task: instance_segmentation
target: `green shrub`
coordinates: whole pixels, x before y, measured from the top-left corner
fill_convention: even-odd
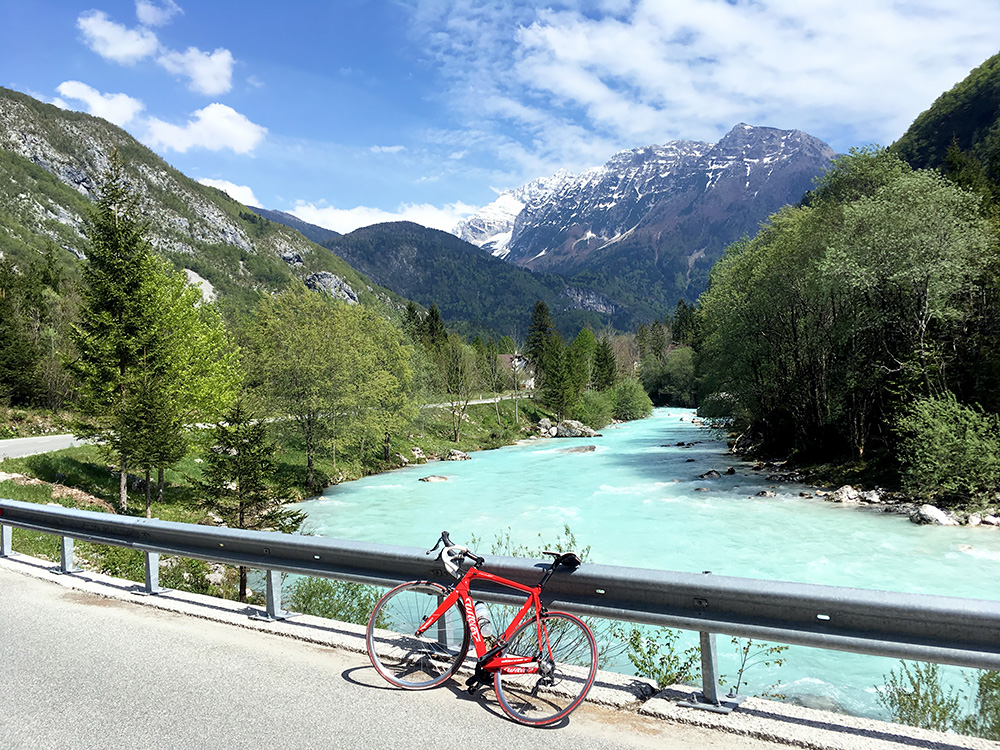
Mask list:
[[[989,739],[1000,739],[1000,671],[979,671],[974,679],[977,685],[976,696],[971,702],[971,713],[963,712],[961,704],[970,702],[965,692],[943,687],[938,665],[900,662],[901,674],[891,671],[884,686],[878,689],[878,701],[885,707],[894,721],[917,727],[947,732],[956,732]],[[967,682],[972,682],[974,678],[967,677]]]
[[[665,628],[643,628],[619,623],[612,628],[612,634],[626,643],[626,653],[638,676],[646,677],[655,681],[658,687],[662,689],[670,685],[687,683],[697,680],[700,675],[700,649],[696,646],[690,647],[682,652],[678,652],[679,631]]]
[[[290,610],[344,622],[366,625],[370,615],[381,595],[378,588],[368,585],[310,577],[296,580],[285,597],[285,602]]]
[[[960,404],[951,393],[942,397],[923,399],[914,402],[896,424],[900,435],[899,452],[904,487],[914,494],[946,503],[988,502],[1000,488],[1000,416]]]
[[[570,417],[583,423],[596,430],[603,428],[612,421],[614,414],[613,404],[608,393],[587,390],[583,392],[580,400],[571,410]]]
[[[627,421],[648,417],[652,413],[653,405],[651,400],[639,381],[634,378],[625,378],[617,383],[611,391],[611,399],[613,406],[613,414],[616,419]]]

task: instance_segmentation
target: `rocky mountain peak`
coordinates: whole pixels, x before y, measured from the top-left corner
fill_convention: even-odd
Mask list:
[[[835,153],[823,142],[801,131],[738,124],[715,144],[683,139],[616,152],[605,164],[573,175],[564,171],[507,192],[455,228],[457,235],[497,256],[524,267],[571,275],[600,267],[620,249],[630,256],[644,256],[643,264],[653,263],[656,276],[675,276],[674,294],[692,300],[703,288],[707,274],[691,274],[697,264],[711,266],[724,247],[744,233],[755,231],[759,222],[786,203],[797,201],[811,186],[812,180],[826,169]]]

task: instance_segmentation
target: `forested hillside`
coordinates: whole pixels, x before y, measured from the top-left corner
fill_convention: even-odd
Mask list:
[[[953,147],[978,161],[995,182],[1000,180],[1000,53],[990,58],[970,73],[968,77],[940,96],[931,107],[920,115],[906,132],[890,149],[914,168],[949,168],[949,149]]]
[[[489,255],[451,234],[406,222],[398,222],[369,226],[325,242],[324,246],[378,283],[427,307],[434,303],[448,322],[470,335],[509,335],[522,339],[528,326],[528,316],[535,302],[542,299],[549,306],[557,327],[567,335],[574,335],[585,324],[599,330],[611,322],[620,326],[636,323],[631,312],[586,288],[573,288],[557,275],[534,273],[511,265]]]
[[[334,274],[345,282],[360,299],[384,302],[401,310],[403,303],[394,294],[376,288],[346,263],[283,225],[267,220],[215,188],[202,185],[181,174],[123,130],[99,118],[45,104],[17,92],[0,87],[0,252],[17,266],[27,267],[51,247],[54,264],[73,276],[77,261],[86,254],[85,221],[113,152],[120,153],[129,182],[138,195],[151,246],[177,269],[186,269],[208,282],[222,302],[244,309],[255,304],[259,291],[274,291],[318,273]]]

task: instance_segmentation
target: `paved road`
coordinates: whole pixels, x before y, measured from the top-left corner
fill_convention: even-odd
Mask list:
[[[35,437],[0,440],[0,459],[27,456],[55,451],[82,444],[83,441],[77,440],[71,435],[50,435]]]
[[[444,747],[577,749],[692,748],[755,750],[777,746],[744,737],[587,706],[574,713],[567,725],[554,729],[534,729],[509,722],[491,703],[445,688],[415,694],[387,688],[364,656],[77,591],[0,567],[0,747],[11,750],[110,748],[438,748]]]

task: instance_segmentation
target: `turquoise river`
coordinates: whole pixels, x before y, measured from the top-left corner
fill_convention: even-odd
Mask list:
[[[899,516],[802,497],[811,487],[772,481],[732,455],[716,434],[695,424],[690,410],[658,409],[651,418],[606,429],[600,438],[576,440],[552,439],[472,454],[472,460],[414,466],[337,486],[300,506],[308,514],[307,531],[324,536],[428,548],[445,528],[456,542],[477,538],[484,553],[498,536],[509,533],[513,544],[536,548],[559,538],[567,524],[581,546],[590,546],[590,562],[766,579],[1000,600],[1000,530],[992,528],[920,527]],[[791,700],[868,716],[882,716],[875,688],[898,662],[894,660],[793,646],[781,667],[754,666],[746,672],[744,693],[760,693],[774,686]],[[720,671],[731,676],[735,669],[735,647],[719,636]],[[970,691],[960,670],[945,668],[952,685]],[[426,483],[417,479],[431,474],[447,476],[447,482]],[[567,447],[596,445],[594,452],[566,452]],[[712,468],[724,474],[717,478],[699,479]],[[764,488],[774,490],[776,497],[757,497]]]

